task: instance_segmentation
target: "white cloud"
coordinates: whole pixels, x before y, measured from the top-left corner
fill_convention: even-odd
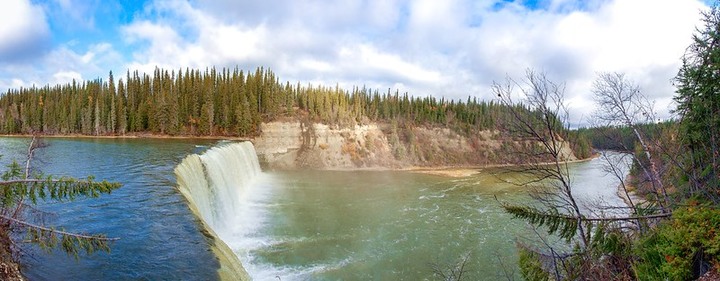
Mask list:
[[[502,81],[507,75],[521,79],[527,67],[546,72],[554,81],[567,81],[567,93],[575,123],[580,122],[581,113],[592,111],[590,88],[597,72],[606,71],[624,72],[660,103],[667,102],[674,91],[670,83],[680,64],[680,59],[699,20],[699,11],[706,6],[697,0],[632,0],[596,1],[548,0],[544,9],[531,10],[517,3],[507,3],[497,6],[495,1],[452,0],[448,1],[326,1],[308,2],[284,1],[269,3],[225,1],[199,2],[197,7],[181,0],[155,1],[145,15],[123,29],[130,43],[140,47],[128,67],[149,71],[156,66],[173,67],[239,66],[246,69],[262,66],[270,67],[284,79],[346,86],[363,85],[383,89],[394,86],[418,95],[428,94],[463,99],[469,94],[489,99],[491,81]],[[667,115],[668,104],[658,106]]]
[[[148,47],[134,53],[135,61],[129,64],[130,68],[148,71],[158,67],[178,67],[234,66],[238,65],[249,70],[257,66],[269,66],[287,80],[314,81],[332,85],[338,83],[350,85],[350,81],[361,84],[379,85],[381,87],[397,84],[427,85],[440,82],[440,74],[421,65],[417,59],[375,44],[365,39],[361,30],[374,34],[370,29],[395,29],[400,16],[399,2],[369,1],[369,2],[322,3],[323,5],[305,5],[303,9],[292,9],[286,12],[293,16],[272,24],[264,20],[252,24],[241,20],[232,21],[207,11],[195,8],[183,1],[155,1],[150,14],[171,14],[166,17],[139,20],[123,28],[129,43]],[[370,17],[370,28],[359,26],[366,21],[364,15],[370,15],[374,13],[360,13],[354,9],[371,7],[378,10],[381,16]],[[184,34],[171,26],[183,26]],[[324,11],[324,3],[331,7]],[[343,27],[351,27],[353,30],[343,30]]]
[[[670,81],[676,75],[684,52],[691,41],[691,36],[695,26],[699,23],[699,12],[704,6],[701,2],[689,1],[664,1],[636,0],[634,1],[616,1],[603,6],[597,12],[575,12],[559,21],[552,40],[569,49],[578,50],[580,57],[585,63],[582,73],[575,78],[577,84],[569,89],[571,95],[588,100],[590,83],[581,81],[593,81],[596,73],[604,71],[623,72],[639,84],[647,96],[657,100],[657,108],[663,118],[669,117],[670,102],[675,90]]]
[[[0,9],[0,61],[8,61],[12,62],[41,55],[45,51],[49,44],[50,34],[46,18],[45,13],[41,7],[34,5],[28,0],[4,0],[2,9]]]
[[[674,90],[670,82],[676,73],[683,53],[700,18],[699,10],[707,8],[700,0],[544,0],[539,9],[529,9],[518,2],[457,0],[439,1],[420,0],[278,1],[182,0],[154,0],[134,14],[131,22],[119,28],[124,43],[133,50],[131,58],[122,58],[110,44],[97,42],[89,46],[61,45],[40,58],[43,66],[0,65],[0,87],[38,82],[52,82],[64,79],[104,77],[110,69],[123,72],[127,68],[150,72],[156,67],[174,68],[224,66],[252,69],[258,66],[270,67],[283,79],[348,87],[365,85],[383,90],[393,86],[416,95],[432,95],[460,99],[472,95],[491,100],[490,85],[493,81],[503,81],[507,75],[521,79],[527,67],[545,71],[552,80],[567,83],[567,93],[575,123],[581,122],[582,112],[592,112],[590,89],[597,72],[610,71],[625,72],[628,77],[638,82],[646,94],[658,100],[657,106],[666,116]],[[0,39],[32,34],[26,42],[50,37],[43,10],[25,1],[12,0],[7,7],[15,7],[13,16],[22,14],[14,22],[0,16]],[[55,0],[56,6],[68,11],[75,5],[75,0]],[[5,50],[8,40],[0,40],[0,61]],[[34,73],[19,80],[10,73]],[[87,11],[98,10],[96,0]]]
[[[264,27],[260,25],[249,28],[239,24],[226,24],[199,11],[195,10],[186,3],[178,1],[158,1],[153,7],[156,11],[173,12],[176,18],[161,18],[154,21],[148,20],[140,20],[122,28],[122,32],[126,37],[128,43],[143,46],[146,42],[147,46],[134,53],[134,61],[128,64],[129,68],[150,71],[157,66],[174,68],[185,67],[191,67],[202,68],[216,65],[221,66],[230,65],[262,56],[265,51],[259,44],[266,44],[268,40]],[[183,30],[179,30],[178,26],[182,26]],[[190,35],[192,39],[185,38]]]
[[[54,80],[53,83],[59,84],[63,84],[70,83],[74,80],[77,81],[81,81],[82,77],[83,76],[79,73],[74,71],[61,71],[54,74],[53,75]]]
[[[15,79],[3,80],[5,79],[0,79],[0,89],[18,89],[22,87],[28,87],[32,85],[27,83],[27,82],[17,78],[13,78]]]
[[[357,76],[374,76],[379,78],[386,77],[392,79],[393,77],[397,81],[408,81],[414,83],[425,84],[436,83],[440,83],[440,74],[434,71],[427,70],[413,63],[406,61],[400,56],[393,54],[384,53],[369,45],[360,45],[357,47],[345,47],[339,50],[339,60],[342,64],[344,69],[339,69],[344,72],[355,71]]]
[[[6,89],[22,87],[43,86],[47,84],[62,84],[71,82],[72,80],[81,81],[85,79],[107,79],[108,72],[112,70],[116,73],[122,73],[126,70],[116,67],[122,63],[122,58],[109,43],[99,43],[90,46],[83,52],[76,52],[68,46],[63,45],[36,59],[36,63],[30,64],[0,64],[0,91],[4,92]]]
[[[85,52],[78,52],[66,46],[61,46],[53,51],[43,58],[42,66],[46,71],[43,73],[72,72],[81,73],[84,78],[88,79],[105,78],[110,70],[114,70],[116,66],[121,63],[122,57],[114,50],[110,44],[101,42],[97,44],[89,46]]]
[[[593,105],[590,101],[590,88],[598,71],[625,72],[631,78],[638,82],[648,96],[658,99],[658,105],[664,118],[668,116],[668,100],[675,93],[670,81],[676,75],[684,51],[691,41],[691,35],[700,18],[699,11],[705,7],[700,1],[670,0],[656,1],[644,0],[624,1],[619,0],[588,4],[585,8],[568,11],[566,7],[571,6],[571,0],[555,4],[562,12],[551,10],[529,10],[523,7],[511,5],[498,11],[481,11],[481,22],[477,27],[462,29],[456,32],[459,43],[469,46],[462,51],[467,55],[467,60],[458,64],[477,79],[472,81],[486,98],[490,98],[488,86],[492,80],[501,81],[506,74],[518,78],[523,76],[524,69],[528,67],[547,72],[554,81],[567,81],[567,95],[571,104],[573,123],[580,123],[583,113],[592,111]]]

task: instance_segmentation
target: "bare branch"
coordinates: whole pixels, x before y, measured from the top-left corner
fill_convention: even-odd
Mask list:
[[[121,238],[110,238],[99,236],[94,236],[74,233],[58,230],[38,225],[34,224],[7,216],[0,214],[0,218],[4,219],[23,226],[26,227],[49,232],[77,238],[92,240],[109,241],[115,241]]]
[[[554,192],[542,190],[534,190],[531,196],[551,210],[563,210],[569,213],[569,217],[578,218],[583,216],[572,192],[567,159],[571,156],[564,153],[565,143],[568,139],[568,130],[566,126],[568,115],[567,107],[564,103],[564,84],[558,84],[549,80],[544,73],[537,73],[532,70],[527,70],[525,79],[522,84],[509,78],[504,86],[494,83],[492,89],[503,104],[507,105],[514,120],[512,132],[517,134],[531,144],[522,150],[521,154],[525,157],[521,160],[527,165],[514,172],[520,172],[533,177],[521,183],[527,185],[543,183],[553,188]],[[584,248],[589,245],[588,236],[580,219],[574,222],[564,226],[562,230],[565,238],[572,236],[577,232]],[[515,88],[519,89],[521,95],[525,97],[528,107],[525,111],[522,105],[514,102],[513,97]],[[542,225],[542,220],[537,221]],[[540,145],[539,149],[534,145]]]
[[[658,203],[663,213],[670,201],[665,187],[660,178],[660,174],[653,158],[652,148],[638,126],[643,123],[653,123],[655,115],[652,109],[652,103],[644,96],[640,92],[640,88],[634,83],[626,78],[624,74],[620,73],[600,73],[593,86],[593,92],[595,101],[598,106],[596,111],[593,115],[602,125],[609,126],[621,125],[631,129],[637,141],[640,145],[646,158],[647,163],[643,163],[636,158],[634,159],[646,175],[651,181],[653,187],[654,193],[658,194]]]
[[[98,183],[93,181],[84,181],[73,179],[68,179],[61,178],[59,179],[21,179],[4,181],[0,181],[0,186],[7,186],[17,184],[22,184],[43,183],[68,183],[83,184],[87,184]]]

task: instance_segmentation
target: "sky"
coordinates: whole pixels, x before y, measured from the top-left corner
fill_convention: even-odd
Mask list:
[[[661,118],[670,118],[675,90],[672,84],[693,34],[701,22],[700,11],[708,9],[708,2],[699,0],[348,0],[341,1],[315,0],[300,1],[290,0],[247,1],[243,0],[3,0],[0,4],[0,93],[12,88],[38,86],[107,77],[111,70],[118,79],[128,70],[150,72],[157,67],[173,69],[186,68],[228,67],[252,70],[259,66],[270,68],[283,81],[339,86],[348,89],[356,86],[405,92],[415,96],[432,96],[466,100],[470,96],[489,101],[494,98],[490,86],[507,78],[521,79],[527,69],[543,72],[552,80],[566,85],[565,92],[572,124],[584,125],[594,109],[591,88],[599,72],[620,72],[639,85],[645,95],[652,99]]]

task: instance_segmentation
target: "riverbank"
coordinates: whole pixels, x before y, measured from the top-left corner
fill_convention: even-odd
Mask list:
[[[432,167],[424,166],[402,167],[368,167],[346,168],[337,168],[321,169],[325,171],[354,172],[359,171],[372,171],[376,172],[389,171],[394,171],[407,172],[440,176],[455,178],[468,177],[481,173],[484,169],[494,169],[516,167],[522,166],[524,165],[512,164],[489,164],[485,165],[480,165],[440,166]],[[588,162],[599,157],[599,155],[593,155],[593,157],[569,161],[563,161],[562,164],[568,164]],[[553,165],[552,161],[546,163],[542,163],[539,165]]]
[[[470,165],[448,165],[426,166],[404,166],[397,163],[385,163],[390,165],[384,166],[358,167],[357,166],[327,167],[301,167],[312,169],[334,171],[403,171],[441,176],[458,178],[472,176],[479,173],[484,169],[505,168],[519,166],[518,164],[492,164]],[[249,141],[257,145],[257,142],[263,142],[263,137],[253,138],[226,136],[193,136],[171,135],[144,133],[134,133],[122,135],[93,135],[73,134],[51,135],[42,134],[34,136],[43,138],[66,139],[80,138],[81,139],[153,139],[208,140]],[[27,138],[34,137],[30,134],[1,134],[0,137],[13,138]],[[589,158],[572,160],[562,162],[570,164],[589,161],[601,156],[597,153]],[[288,170],[299,169],[288,164],[279,168]],[[551,162],[540,164],[543,165],[549,165],[554,164]],[[260,152],[258,156],[263,155]]]
[[[73,134],[54,134],[50,135],[46,134],[0,134],[0,137],[13,138],[30,138],[34,136],[41,138],[72,138],[95,139],[183,139],[216,140],[245,141],[251,141],[252,138],[228,136],[196,136],[174,135],[151,134],[147,133],[132,133],[134,134],[118,135],[95,135]]]
[[[480,169],[509,167],[513,164],[501,164],[519,161],[508,156],[504,151],[519,144],[515,141],[503,139],[497,131],[480,131],[473,137],[460,135],[453,131],[445,128],[429,128],[419,127],[411,129],[416,141],[405,142],[392,139],[398,138],[389,126],[381,123],[343,128],[316,123],[308,127],[297,122],[271,122],[261,124],[261,134],[255,138],[224,136],[200,136],[170,135],[146,133],[134,133],[122,135],[42,134],[37,136],[44,138],[122,139],[168,139],[250,141],[255,145],[258,156],[264,168],[272,170],[296,170],[300,169],[346,171],[410,171],[454,177],[464,177],[476,174]],[[563,152],[563,156],[570,163],[578,161],[568,146]],[[4,137],[32,137],[28,133],[15,135],[0,135]]]
[[[5,253],[0,254],[0,280],[11,281],[22,281],[26,280],[22,274],[20,270],[20,265],[16,261],[11,258],[11,254],[7,251],[10,249],[2,251]]]
[[[619,183],[617,189],[617,195],[629,206],[635,206],[647,203],[647,200],[638,196],[637,193],[637,188],[629,184],[632,178],[631,175],[627,175],[624,180],[624,183]],[[627,193],[626,191],[627,188]]]
[[[461,166],[451,167],[447,166],[429,167],[418,167],[400,168],[394,170],[401,171],[407,171],[417,173],[427,174],[441,176],[458,178],[472,176],[481,172],[485,169],[491,169],[515,167],[523,166],[524,165],[512,164],[489,164],[487,165],[481,165]],[[589,158],[560,162],[564,164],[583,163],[599,158],[600,154],[595,154]],[[540,165],[553,165],[553,162],[548,162],[546,163],[540,163]]]

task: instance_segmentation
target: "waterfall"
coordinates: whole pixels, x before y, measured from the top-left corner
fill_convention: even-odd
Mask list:
[[[229,221],[237,213],[238,205],[243,199],[254,181],[260,173],[260,168],[254,147],[249,141],[240,143],[233,143],[213,148],[200,155],[195,154],[187,156],[175,170],[180,191],[196,210],[203,221],[216,232],[225,228],[224,222]]]
[[[242,213],[244,200],[252,190],[253,184],[261,172],[257,156],[253,145],[249,141],[239,143],[231,143],[212,148],[200,155],[194,154],[188,156],[174,169],[177,178],[178,188],[187,200],[191,209],[201,218],[210,234],[215,237],[217,249],[216,254],[221,260],[221,266],[242,268],[236,254],[234,254],[223,240],[223,236],[229,235]],[[224,258],[231,264],[222,265]],[[233,279],[234,274],[230,273],[229,279]]]

